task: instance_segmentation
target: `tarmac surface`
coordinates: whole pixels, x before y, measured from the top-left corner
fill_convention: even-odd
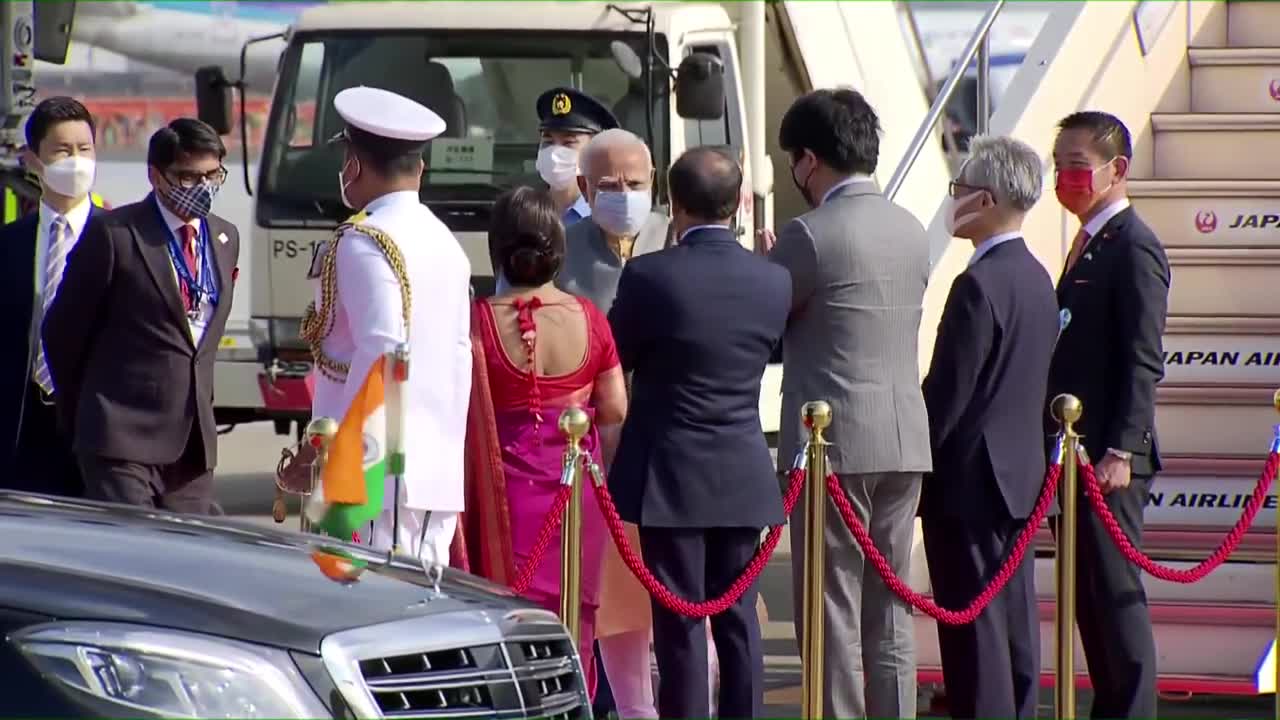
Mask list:
[[[227,515],[266,526],[297,530],[296,504],[284,525],[276,525],[269,516],[273,495],[273,473],[282,449],[291,438],[275,435],[271,424],[258,423],[240,426],[220,439],[217,484],[218,501]],[[797,718],[800,714],[801,665],[797,645],[794,639],[789,538],[784,532],[783,541],[761,577],[760,589],[766,605],[768,618],[763,627],[766,673],[765,718]],[[1159,708],[1160,718],[1244,720],[1273,717],[1275,713],[1271,696],[1244,698],[1205,697],[1188,700],[1163,699]],[[1046,690],[1042,695],[1040,717],[1054,718],[1052,690]],[[919,708],[922,718],[940,717],[930,713],[930,689],[922,689]],[[1088,691],[1081,691],[1078,697],[1079,715],[1087,716],[1090,698]]]

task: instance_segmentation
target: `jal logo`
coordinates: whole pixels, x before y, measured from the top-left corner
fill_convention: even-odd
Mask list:
[[[1213,232],[1216,228],[1218,222],[1215,211],[1200,211],[1195,218],[1195,224],[1198,231],[1205,234]]]
[[[1280,102],[1280,79],[1273,79],[1269,84],[1269,93],[1273,101]]]

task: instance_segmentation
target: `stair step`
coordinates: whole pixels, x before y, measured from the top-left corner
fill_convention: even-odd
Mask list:
[[[1228,2],[1228,44],[1233,47],[1269,47],[1280,46],[1280,4],[1272,2]]]
[[[1280,310],[1275,293],[1277,279],[1280,275],[1280,247],[1267,249],[1245,248],[1183,248],[1167,248],[1173,281],[1170,288],[1168,312],[1175,315],[1274,317]]]
[[[1274,158],[1280,157],[1280,113],[1159,113],[1151,115],[1154,138],[1155,176],[1165,179],[1275,179],[1278,173]]]
[[[1170,315],[1166,321],[1166,336],[1182,334],[1229,335],[1265,335],[1280,334],[1280,318],[1272,317],[1194,316]]]
[[[1215,197],[1280,198],[1280,180],[1264,179],[1255,180],[1211,179],[1193,178],[1195,179],[1133,179],[1128,182],[1128,190],[1131,198],[1200,198]]]
[[[1219,389],[1229,387],[1236,391],[1243,387],[1280,388],[1280,336],[1275,335],[1239,333],[1170,332],[1167,327],[1163,342],[1165,376],[1161,384],[1166,387],[1187,386]],[[1271,321],[1280,324],[1280,317]],[[1230,327],[1223,323],[1218,327]]]
[[[1274,438],[1273,427],[1280,419],[1274,404],[1274,385],[1238,386],[1217,386],[1209,385],[1187,386],[1160,384],[1157,388],[1155,416],[1162,453],[1207,457],[1252,459],[1259,464],[1259,470]]]
[[[1268,65],[1280,67],[1280,47],[1242,47],[1235,46],[1224,48],[1188,48],[1188,61],[1191,67]]]
[[[1280,247],[1280,182],[1269,180],[1134,180],[1129,183],[1130,195],[1134,206],[1166,247]]]
[[[1191,111],[1199,113],[1280,113],[1280,48],[1193,48],[1188,50],[1188,61],[1191,68]]]
[[[1261,471],[1262,461],[1253,459],[1207,456],[1162,454],[1161,459],[1163,467],[1159,477],[1163,478],[1173,476],[1211,476],[1222,479],[1229,478],[1243,478],[1255,479]]]
[[[1174,688],[1195,688],[1200,692],[1228,692],[1246,694],[1250,692],[1258,660],[1266,651],[1274,635],[1269,629],[1274,622],[1274,611],[1265,606],[1234,606],[1221,603],[1169,604],[1152,601],[1151,610],[1159,668],[1160,686],[1167,690]],[[941,666],[936,639],[936,624],[928,615],[913,615],[917,640],[916,664],[922,670]],[[1055,663],[1054,601],[1041,599],[1039,604],[1041,659],[1041,673],[1052,673]],[[1087,671],[1087,660],[1077,634],[1075,653],[1076,673]],[[1206,676],[1206,653],[1213,655],[1213,676]]]
[[[1160,563],[1198,563],[1215,550],[1239,518],[1243,508],[1230,507],[1236,504],[1232,498],[1227,501],[1226,513],[1218,512],[1212,514],[1199,507],[1198,494],[1192,510],[1184,505],[1191,502],[1195,487],[1167,483],[1162,473],[1155,481],[1160,498],[1151,497],[1144,512],[1143,549],[1148,555]],[[1274,527],[1275,500],[1269,500],[1265,510],[1258,514],[1252,527],[1244,536],[1236,553],[1231,556],[1232,568],[1239,571],[1228,575],[1253,574],[1258,569],[1245,567],[1245,563],[1264,563],[1273,565],[1276,554]],[[1207,590],[1200,586],[1189,587],[1148,577],[1147,584],[1159,583],[1163,590],[1162,595],[1182,600],[1214,600],[1222,591]],[[1052,559],[1056,542],[1049,529],[1045,527],[1036,533],[1037,560]],[[1231,485],[1235,492],[1248,494],[1254,490],[1254,482]],[[1258,597],[1255,589],[1235,587],[1236,592],[1246,593],[1245,599]],[[1225,485],[1210,485],[1207,492],[1219,495]],[[1261,598],[1268,599],[1274,595],[1269,592]],[[1274,492],[1269,492],[1269,498],[1275,498]],[[1227,573],[1227,567],[1218,572]]]

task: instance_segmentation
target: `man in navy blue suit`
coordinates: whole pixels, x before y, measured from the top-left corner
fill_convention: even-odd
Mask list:
[[[632,402],[608,482],[622,518],[639,526],[643,557],[658,579],[679,596],[694,602],[720,597],[741,574],[759,546],[761,529],[784,522],[781,497],[758,412],[762,374],[784,331],[791,302],[791,281],[787,270],[741,247],[729,226],[738,208],[743,173],[734,158],[721,150],[706,147],[689,150],[672,165],[668,176],[676,247],[634,258],[624,269],[609,316],[623,368],[632,373]],[[709,717],[706,635],[702,621],[683,617],[653,601],[654,641],[660,679],[657,708],[662,719]],[[754,586],[732,608],[710,620],[721,671],[718,712],[723,718],[748,718],[760,715],[763,692],[763,657]]]
[[[90,113],[80,102],[68,97],[51,97],[41,102],[30,115],[25,128],[27,146],[23,162],[39,176],[43,193],[37,210],[0,229],[0,303],[6,310],[0,317],[0,410],[0,465],[6,469],[0,476],[0,487],[71,496],[83,495],[82,480],[67,436],[59,432],[51,382],[39,333],[40,323],[59,286],[68,253],[78,241],[94,209],[90,194],[95,175],[95,127]]]
[[[943,607],[960,608],[971,602],[994,576],[1032,512],[1045,477],[1046,460],[1039,419],[1058,327],[1056,298],[1049,274],[1029,251],[1021,235],[1022,219],[1041,197],[1041,162],[1033,148],[1010,138],[975,138],[970,145],[971,156],[950,188],[949,231],[954,236],[970,239],[976,248],[967,268],[954,280],[941,318],[930,369],[922,387],[928,412],[934,472],[923,483],[920,510],[933,595]],[[1039,628],[1032,558],[1026,558],[1009,583],[974,623],[962,626],[937,625],[948,704],[953,718],[1036,718],[1040,671]]]

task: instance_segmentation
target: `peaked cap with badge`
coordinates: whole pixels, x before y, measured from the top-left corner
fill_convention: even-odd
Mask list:
[[[419,149],[431,140],[445,132],[447,124],[440,116],[425,106],[407,97],[382,89],[364,86],[359,86],[340,91],[334,98],[334,107],[337,113],[350,127],[403,148],[406,153]],[[330,141],[351,141],[350,133],[345,129]]]
[[[611,111],[593,97],[575,89],[564,87],[556,87],[545,92],[537,99],[536,108],[540,121],[540,130],[592,134],[619,127],[619,123]]]

